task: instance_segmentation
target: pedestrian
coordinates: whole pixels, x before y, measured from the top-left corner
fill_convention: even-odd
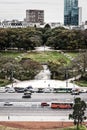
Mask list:
[[[8,120],[10,120],[10,116],[8,116]]]

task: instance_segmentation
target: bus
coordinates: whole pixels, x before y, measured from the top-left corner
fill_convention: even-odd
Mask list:
[[[59,101],[61,102],[54,101],[56,102],[52,102],[51,104],[51,108],[54,109],[72,109],[73,105],[73,102],[65,102]]]
[[[54,92],[57,93],[71,93],[72,92],[72,88],[54,88]]]

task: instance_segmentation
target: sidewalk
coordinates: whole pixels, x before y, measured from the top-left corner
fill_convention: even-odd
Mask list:
[[[68,122],[72,122],[72,120],[70,120],[69,121],[68,116],[18,116],[14,115],[16,116],[0,116],[0,121],[36,121],[34,122],[39,121],[40,122],[41,121],[46,122],[53,121],[53,122],[57,121],[61,121],[66,122],[67,121]]]

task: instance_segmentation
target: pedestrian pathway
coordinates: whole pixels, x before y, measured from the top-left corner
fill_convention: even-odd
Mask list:
[[[62,54],[72,61],[74,58],[68,54],[67,54],[62,51],[61,52]]]
[[[54,122],[56,121],[60,121],[67,122],[65,121],[72,122],[72,120],[69,120],[68,116],[20,116],[14,115],[16,116],[8,115],[10,116],[5,115],[7,116],[0,116],[0,121],[34,121],[32,122],[37,121],[44,121],[42,122],[47,121],[54,121]]]
[[[41,70],[41,72],[35,76],[35,80],[49,80],[51,75],[50,71],[47,66],[48,65],[41,65],[43,66],[43,70]]]

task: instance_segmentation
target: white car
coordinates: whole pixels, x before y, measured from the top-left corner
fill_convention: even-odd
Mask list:
[[[6,91],[7,90],[3,87],[0,88],[0,93],[5,93]]]
[[[81,93],[87,93],[87,90],[85,89],[80,90]]]
[[[10,88],[6,91],[9,93],[15,93],[15,89],[14,88]]]
[[[45,90],[44,88],[44,93],[51,93],[51,90],[47,88]]]

